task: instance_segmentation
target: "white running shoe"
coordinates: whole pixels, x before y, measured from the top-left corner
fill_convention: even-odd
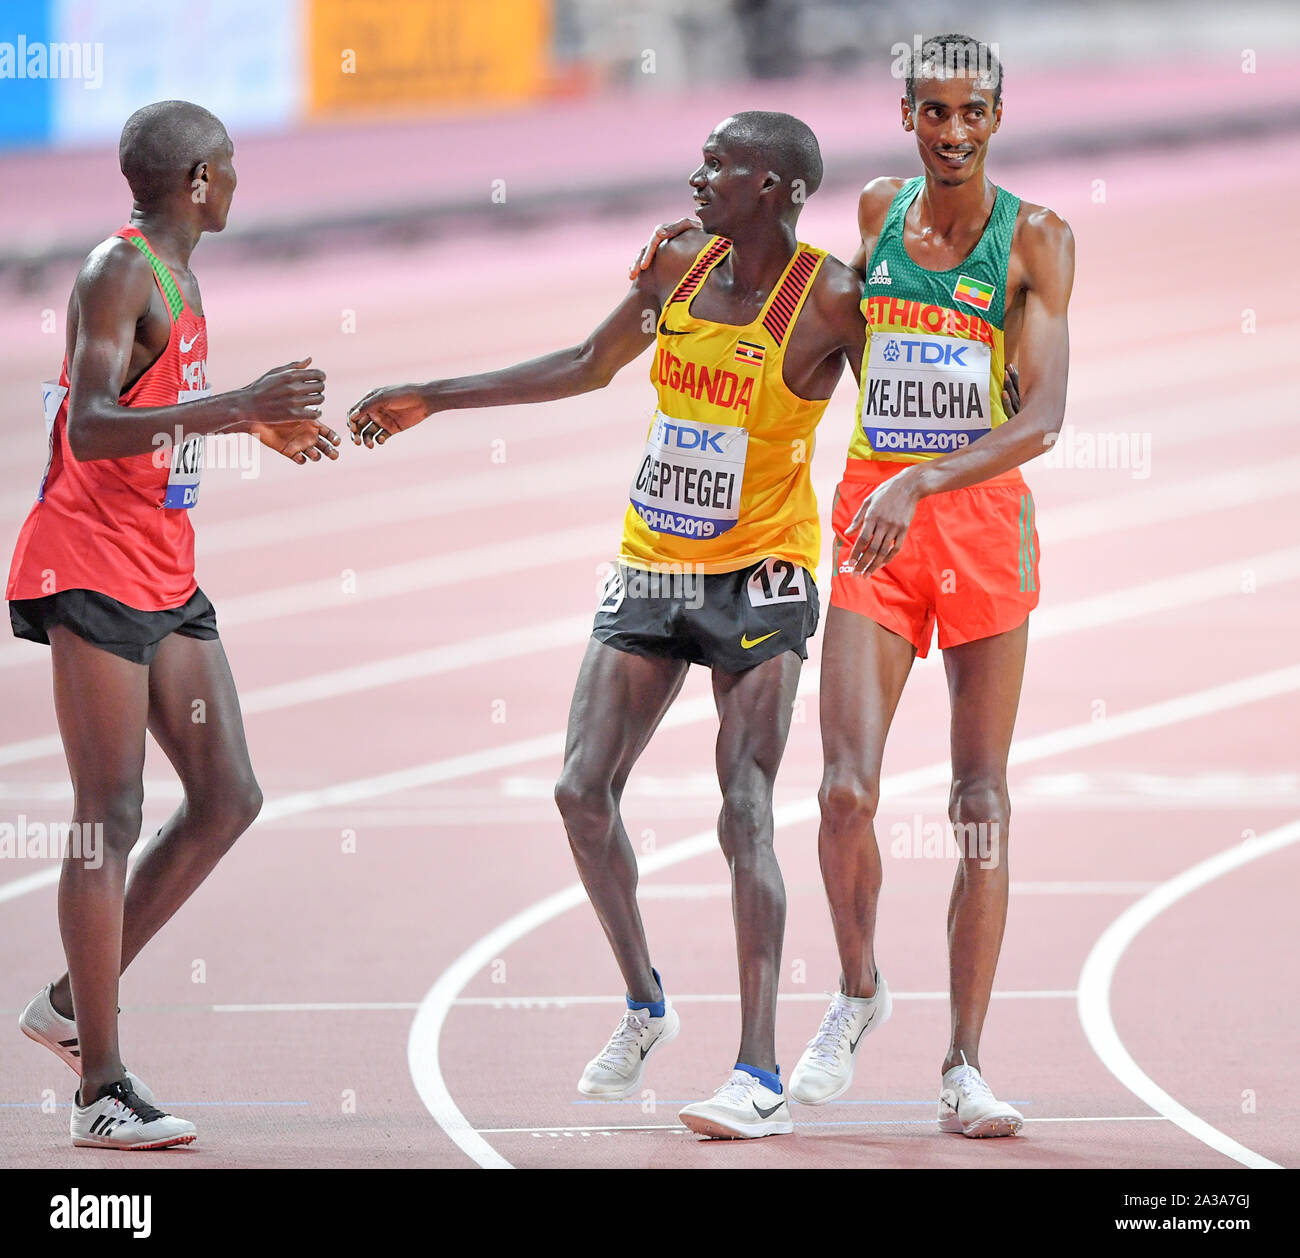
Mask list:
[[[20,1030],[29,1038],[51,1050],[81,1077],[81,1067],[78,1037],[75,1021],[64,1017],[53,1007],[50,995],[52,988],[52,983],[32,998],[19,1019]],[[154,1094],[139,1078],[127,1071],[126,1078],[129,1085],[139,1099],[150,1105],[155,1101]]]
[[[74,1099],[70,1128],[73,1146],[136,1150],[159,1149],[193,1142],[198,1134],[193,1124],[165,1113],[144,1101],[123,1081],[113,1084],[109,1092],[84,1108]]]
[[[998,1101],[978,1070],[967,1063],[963,1052],[961,1065],[952,1068],[944,1074],[938,1108],[938,1125],[942,1131],[974,1138],[1018,1135],[1024,1121],[1023,1116],[1009,1104]]]
[[[816,1034],[809,1042],[790,1077],[789,1092],[795,1101],[809,1105],[825,1104],[842,1096],[851,1085],[854,1071],[854,1054],[862,1038],[882,1025],[892,1014],[892,998],[885,980],[877,974],[875,995],[870,998],[851,998],[836,992]]]
[[[688,1105],[679,1112],[679,1118],[689,1130],[705,1136],[728,1139],[753,1138],[790,1133],[794,1130],[786,1093],[774,1092],[748,1071],[736,1068],[729,1079],[710,1099]]]
[[[628,1009],[604,1048],[586,1067],[578,1084],[578,1090],[585,1095],[610,1100],[625,1098],[636,1091],[641,1081],[647,1056],[657,1047],[674,1039],[680,1030],[679,1016],[665,996],[663,1017],[652,1017],[647,1009]]]

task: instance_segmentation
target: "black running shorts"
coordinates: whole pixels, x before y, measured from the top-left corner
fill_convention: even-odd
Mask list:
[[[141,611],[95,591],[74,588],[39,598],[9,601],[10,615],[14,636],[49,645],[49,628],[60,624],[91,644],[137,664],[150,665],[162,640],[171,633],[203,640],[218,639],[215,609],[200,588],[185,603],[177,608],[160,611]]]
[[[620,565],[607,580],[592,628],[595,639],[628,653],[684,660],[730,673],[742,672],[787,650],[807,659],[807,640],[816,631],[819,615],[818,593],[812,573],[788,560],[770,558],[743,569],[718,575],[652,571]]]

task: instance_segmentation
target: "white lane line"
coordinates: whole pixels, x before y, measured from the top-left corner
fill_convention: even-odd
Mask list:
[[[1012,881],[1009,885],[1011,894],[1034,895],[1136,895],[1148,890],[1156,884],[1149,881],[1083,882],[1060,881],[1027,882]]]
[[[210,1011],[214,1013],[363,1012],[409,1011],[418,1007],[416,1002],[304,1002],[297,1003],[220,1004],[211,1006]]]
[[[1037,882],[1012,880],[1009,884],[1010,894],[1043,895],[1119,895],[1140,894],[1154,886],[1153,881],[1127,882],[1045,881]],[[648,884],[638,892],[639,898],[668,900],[730,897],[732,889],[729,883],[666,883]]]
[[[1245,1147],[1187,1109],[1156,1084],[1135,1062],[1118,1035],[1111,1010],[1110,997],[1113,978],[1120,960],[1137,935],[1158,916],[1192,892],[1245,865],[1300,841],[1300,820],[1232,846],[1188,868],[1164,882],[1129,907],[1103,932],[1084,961],[1078,985],[1078,1014],[1089,1043],[1107,1069],[1136,1096],[1209,1147],[1250,1168],[1278,1168],[1278,1164]]]
[[[436,1059],[437,1043],[446,1013],[474,974],[498,954],[490,950],[495,941],[514,942],[521,924],[525,935],[533,928],[531,913],[539,925],[585,900],[580,884],[574,884],[507,922],[464,954],[440,979],[421,1004],[408,1041],[408,1061],[416,1077],[418,1052],[432,1048],[435,1079],[428,1081],[432,1091],[420,1093],[430,1111],[456,1143],[472,1142],[473,1132],[447,1092]],[[347,803],[560,754],[564,739],[562,731],[497,748],[289,796],[269,802],[261,819],[272,820],[338,804]],[[1043,737],[1049,740],[1068,736],[1065,745],[1086,746],[1134,731],[1133,720],[1140,712]],[[646,860],[642,872],[650,872],[711,849],[716,837],[711,829]],[[886,780],[890,790],[905,793],[943,784],[949,771],[945,761]],[[1126,598],[1120,593],[1082,602],[1081,606],[1100,605],[1088,623],[1105,623],[1134,614],[1134,594],[1152,587],[1140,586]],[[57,882],[60,870],[55,867],[0,885],[0,904]],[[713,715],[708,699],[675,705],[664,720],[667,725],[681,725]],[[1068,619],[1041,612],[1036,615],[1035,638],[1053,637],[1074,630]],[[815,798],[777,811],[778,824],[788,825],[816,816]],[[1235,687],[1259,681],[1259,677],[1201,693],[1210,697],[1208,712],[1222,709],[1213,705],[1234,706]],[[485,1165],[509,1165],[481,1139],[471,1156]],[[1199,585],[1182,590],[1189,601],[1216,597],[1231,591]],[[1156,704],[1175,720],[1198,714]],[[1055,754],[1050,742],[1036,741],[1034,754]],[[428,1010],[439,1010],[430,1038]],[[1210,571],[1240,571],[1240,565],[1228,564]],[[1170,598],[1169,581],[1152,584],[1164,588],[1163,598]],[[805,670],[804,678],[815,686],[813,670]],[[482,961],[474,959],[486,945],[488,954]],[[1272,557],[1280,563],[1287,552],[1278,552]],[[1261,675],[1266,679],[1279,679],[1279,673]],[[1241,702],[1261,697],[1253,692]],[[1276,693],[1288,692],[1285,684]]]
[[[619,480],[632,469],[625,449],[585,454],[580,461],[570,457],[547,460],[521,459],[480,472],[439,480],[435,487],[426,481],[415,485],[390,487],[328,501],[324,508],[320,502],[253,512],[236,518],[198,525],[197,553],[200,564],[209,556],[265,546],[269,538],[277,544],[321,536],[323,524],[329,532],[355,532],[393,524],[427,520],[477,509],[562,497],[586,488]],[[411,456],[403,449],[403,460]]]
[[[590,614],[542,622],[529,627],[476,637],[309,676],[248,691],[240,696],[240,706],[245,717],[459,670],[579,643],[592,626]],[[0,766],[16,764],[62,753],[62,743],[56,734],[0,746]]]
[[[1035,612],[1032,635],[1038,641],[1156,611],[1194,604],[1237,592],[1243,563],[1254,568],[1259,588],[1300,572],[1300,546],[1243,561],[1213,566],[1198,571]],[[263,808],[259,823],[408,790],[561,755],[566,734],[562,731],[316,790],[300,792],[271,801]],[[675,704],[662,722],[666,728],[680,727],[714,715],[711,699],[703,697]],[[58,867],[0,884],[0,904],[58,881]],[[923,774],[918,777],[902,774],[893,779],[895,792],[905,795],[947,783],[946,775]],[[0,748],[0,765],[34,757],[33,740]],[[799,695],[815,694],[819,678],[815,667],[806,667],[800,676]],[[1076,746],[1089,745],[1088,733],[1102,731],[1108,722],[1072,728]],[[341,688],[337,673],[288,685]],[[248,695],[247,702],[265,712],[273,706],[260,690]],[[51,752],[61,751],[57,736],[50,736]],[[356,683],[356,668],[341,671]],[[1012,749],[1013,764],[1018,750],[1026,746],[1023,740]]]
[[[486,662],[498,662],[580,642],[590,629],[590,614],[543,622],[532,627],[464,640],[253,690],[240,697],[245,715],[275,710],[447,672]],[[1178,609],[1222,597],[1240,595],[1243,573],[1251,571],[1257,591],[1300,578],[1300,546],[1259,554],[1036,611],[1031,619],[1031,635],[1034,641],[1154,613]],[[0,767],[62,753],[59,736],[49,735],[0,746]]]
[[[419,1001],[383,1001],[337,1002],[299,1002],[233,1003],[186,1006],[185,1009],[218,1013],[283,1013],[415,1011],[419,1006]],[[457,1006],[490,1008],[500,1010],[560,1010],[577,1006],[620,1005],[625,997],[620,994],[548,995],[504,997],[460,997],[454,1002]],[[993,999],[1076,999],[1076,990],[994,990]],[[739,993],[674,993],[672,997],[674,1004],[739,1004]],[[950,995],[947,991],[917,992],[892,991],[893,999],[908,1001],[946,1001]],[[824,1003],[831,997],[829,992],[779,993],[779,1001]]]
[[[453,1002],[457,1006],[503,1009],[562,1009],[573,1006],[621,1005],[625,998],[623,993],[608,995],[516,996],[497,996],[459,997]],[[1044,989],[1040,990],[995,990],[991,995],[995,999],[1074,999],[1078,993],[1072,989]],[[739,1004],[739,993],[681,993],[674,991],[671,995],[673,1004]],[[824,1004],[832,997],[829,991],[811,992],[778,992],[778,1001]],[[891,990],[892,999],[908,1001],[948,1001],[948,991],[925,991],[901,992]]]
[[[489,544],[360,571],[356,591],[346,594],[339,576],[324,577],[219,600],[218,621],[222,627],[271,621],[289,615],[350,608],[362,603],[586,558],[596,562],[610,557],[618,539],[614,527],[606,523],[531,535],[525,547],[517,540]],[[1140,493],[1130,492],[1054,509],[1040,524],[1040,533],[1048,546],[1125,531],[1137,526],[1186,518],[1290,494],[1300,474],[1300,459],[1269,461]],[[0,669],[24,665],[37,658],[37,649],[31,643],[15,642],[0,646]],[[1280,558],[1289,552],[1278,551],[1268,558]],[[331,532],[332,524],[317,529]]]
[[[685,1133],[687,1129],[680,1123],[671,1124],[566,1126],[552,1127],[506,1127],[477,1129],[478,1135],[563,1135],[572,1134],[664,1131]],[[796,1128],[815,1127],[933,1125],[934,1119],[820,1120],[802,1119],[796,1123]],[[1109,1116],[1026,1117],[1025,1122],[1049,1123],[1092,1122],[1163,1122],[1168,1120],[1159,1115],[1117,1115]],[[923,1104],[934,1105],[933,1100]]]
[[[657,1131],[674,1131],[685,1132],[686,1128],[678,1122],[673,1124],[638,1125],[573,1126],[569,1127],[516,1127],[480,1129],[481,1134],[532,1134],[536,1135],[555,1134],[640,1132]]]
[[[1244,678],[1085,724],[1017,740],[1010,751],[1009,764],[1020,764],[1099,744],[1132,734],[1141,733],[1250,703],[1282,696],[1300,690],[1300,665],[1293,665]]]
[[[372,809],[348,805],[345,824],[397,842],[405,841],[386,832],[425,828],[456,828],[477,823],[521,827],[553,819],[553,778],[547,778],[545,793],[529,799],[505,799],[489,784],[478,790],[446,793],[446,800],[413,807],[376,801]],[[1118,794],[1076,806],[1063,799],[1034,798],[1021,783],[1015,786],[1017,815],[1089,811],[1105,812],[1200,813],[1213,809],[1238,813],[1243,809],[1292,813],[1300,807],[1300,789],[1284,795],[1243,793],[1231,799],[1220,797],[1204,802],[1190,799],[1155,801]],[[13,801],[29,814],[53,804],[67,804],[74,796],[70,781],[0,783],[0,802]],[[667,796],[654,806],[662,820],[696,820],[717,815],[716,802]],[[900,817],[912,808],[922,807],[936,819],[946,817],[947,790],[937,787],[926,796],[891,797],[889,813]],[[184,794],[178,781],[163,779],[145,782],[145,797],[150,809],[180,801]],[[1120,894],[1131,890],[1135,894],[1155,884],[1148,882],[1130,884],[1061,884],[1060,894]],[[276,831],[318,829],[334,818],[303,814],[269,822]],[[1052,894],[1031,884],[1012,882],[1011,893]],[[802,791],[816,789],[812,782],[787,780],[784,789]],[[708,892],[667,892],[656,893],[662,898],[705,896]],[[917,858],[907,853],[887,858],[904,863]],[[45,853],[32,853],[27,859],[43,859]]]
[[[466,986],[485,967],[534,930],[587,900],[582,883],[573,883],[514,915],[467,948],[439,977],[421,1002],[408,1037],[408,1065],[417,1090],[435,1121],[470,1158],[484,1167],[509,1168],[511,1164],[475,1131],[450,1095],[439,1061],[440,1034],[447,1017]],[[1101,721],[1070,727],[1012,743],[1011,763],[1023,763],[1055,755],[1064,750],[1093,745],[1232,708],[1239,705],[1300,690],[1299,666],[1260,674],[1129,712]],[[653,853],[638,862],[643,877],[709,852],[717,846],[716,829],[710,828]],[[881,779],[881,797],[935,785],[947,780],[952,766],[943,761]],[[808,797],[774,809],[774,826],[777,831],[818,817],[817,798]]]
[[[347,593],[339,574],[217,600],[218,627],[223,631],[237,625],[261,623],[300,613],[342,611],[373,601],[549,567],[586,557],[593,559],[590,587],[593,610],[596,602],[596,563],[614,554],[618,539],[617,528],[607,523],[527,535],[526,544],[519,538],[357,571],[355,590]],[[40,648],[29,642],[12,642],[0,648],[0,669],[22,666],[40,658]],[[572,578],[565,577],[566,589]]]
[[[1215,398],[1206,399],[1209,388],[1226,382],[1227,373],[1220,362],[1221,327],[1198,332],[1179,342],[1182,365],[1177,374],[1182,384],[1199,386],[1171,404],[1144,399],[1163,399],[1165,391],[1134,392],[1131,387],[1115,387],[1127,368],[1141,379],[1149,378],[1150,346],[1115,345],[1096,348],[1107,356],[1105,371],[1078,371],[1071,392],[1071,413],[1124,414],[1127,428],[1153,432],[1161,445],[1178,445],[1222,434],[1222,417]],[[1287,412],[1294,395],[1270,385],[1239,389],[1242,372],[1252,364],[1241,359],[1244,352],[1262,367],[1272,364],[1274,354],[1291,349],[1293,321],[1262,329],[1232,358],[1232,400],[1241,413],[1233,422],[1233,434],[1290,423]],[[442,428],[401,449],[403,462],[418,463],[444,459],[450,453],[488,449],[480,425],[462,424]],[[31,487],[0,496],[0,513],[26,513],[35,495],[36,469],[44,458],[45,445],[25,442],[0,449],[0,469],[14,467],[16,477],[30,475]],[[609,427],[605,415],[595,407],[569,404],[547,408],[544,419],[547,435],[574,435]],[[493,410],[493,427],[509,449],[532,438],[538,426],[533,407],[518,406]],[[500,355],[459,355],[457,374],[471,374],[501,366]],[[529,357],[529,349],[520,348],[519,358]],[[392,378],[406,374],[402,369],[393,369]],[[631,398],[631,388],[618,391]],[[536,354],[548,347],[538,344]]]
[[[1032,642],[1143,615],[1183,608],[1221,597],[1255,598],[1242,592],[1243,580],[1249,571],[1258,590],[1287,583],[1300,575],[1300,545],[1250,556],[1083,599],[1038,609],[1030,616],[1030,638]]]
[[[548,758],[559,759],[563,751],[565,734],[563,730],[410,767],[282,796],[266,802],[254,826],[302,814],[446,782]],[[707,695],[677,702],[664,717],[660,728],[681,728],[717,715],[712,697]],[[56,884],[59,878],[59,866],[54,866],[0,885],[0,904],[42,888]],[[809,667],[801,675],[797,694],[816,693],[817,669]]]
[[[60,866],[56,864],[7,882],[0,884],[0,903],[11,901],[38,890],[57,884],[60,876]]]
[[[1197,516],[1211,508],[1225,509],[1293,495],[1300,472],[1300,458],[1291,458],[1215,472],[1157,487],[1147,487],[1099,502],[1095,500],[1055,506],[1036,523],[1044,546],[1051,547],[1057,544]],[[1066,474],[1064,469],[1044,469],[1047,474]]]

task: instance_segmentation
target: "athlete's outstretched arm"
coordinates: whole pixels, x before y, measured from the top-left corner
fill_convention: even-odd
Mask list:
[[[1018,374],[1014,380],[1021,402],[1019,412],[969,446],[907,469],[885,482],[867,499],[853,524],[860,530],[849,560],[857,572],[871,572],[896,556],[906,536],[919,498],[980,483],[1026,462],[1047,450],[1061,427],[1065,409],[1069,351],[1067,310],[1074,277],[1074,240],[1068,225],[1050,210],[1035,210],[1025,223],[1022,259],[1026,296],[1018,350]]]
[[[551,401],[605,387],[619,370],[638,356],[654,339],[664,284],[678,282],[698,247],[688,251],[683,245],[663,252],[663,261],[640,273],[619,305],[583,343],[514,366],[472,376],[382,388],[370,392],[350,409],[348,423],[355,443],[372,446],[440,411]]]
[[[77,321],[76,336],[69,364],[68,440],[74,457],[80,461],[126,457],[159,450],[160,436],[172,441],[178,428],[185,436],[253,430],[254,425],[296,425],[309,421],[336,446],[339,438],[318,422],[323,397],[324,373],[310,366],[310,359],[276,368],[246,388],[187,403],[155,407],[123,407],[118,403],[130,369],[137,325],[148,313],[154,289],[152,268],[137,250],[124,243],[94,251],[78,277],[73,300]]]

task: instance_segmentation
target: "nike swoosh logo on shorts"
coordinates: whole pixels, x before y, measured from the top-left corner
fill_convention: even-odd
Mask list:
[[[184,354],[190,352],[196,342],[198,334],[197,333],[187,342],[183,336],[180,339],[180,352]]]
[[[742,636],[741,643],[741,648],[747,650],[767,640],[781,632],[779,629],[754,639],[750,639],[747,635]]]
[[[767,1119],[784,1103],[784,1099],[770,1108],[765,1110],[759,1107],[756,1102],[752,1102],[753,1107],[761,1119]]]

